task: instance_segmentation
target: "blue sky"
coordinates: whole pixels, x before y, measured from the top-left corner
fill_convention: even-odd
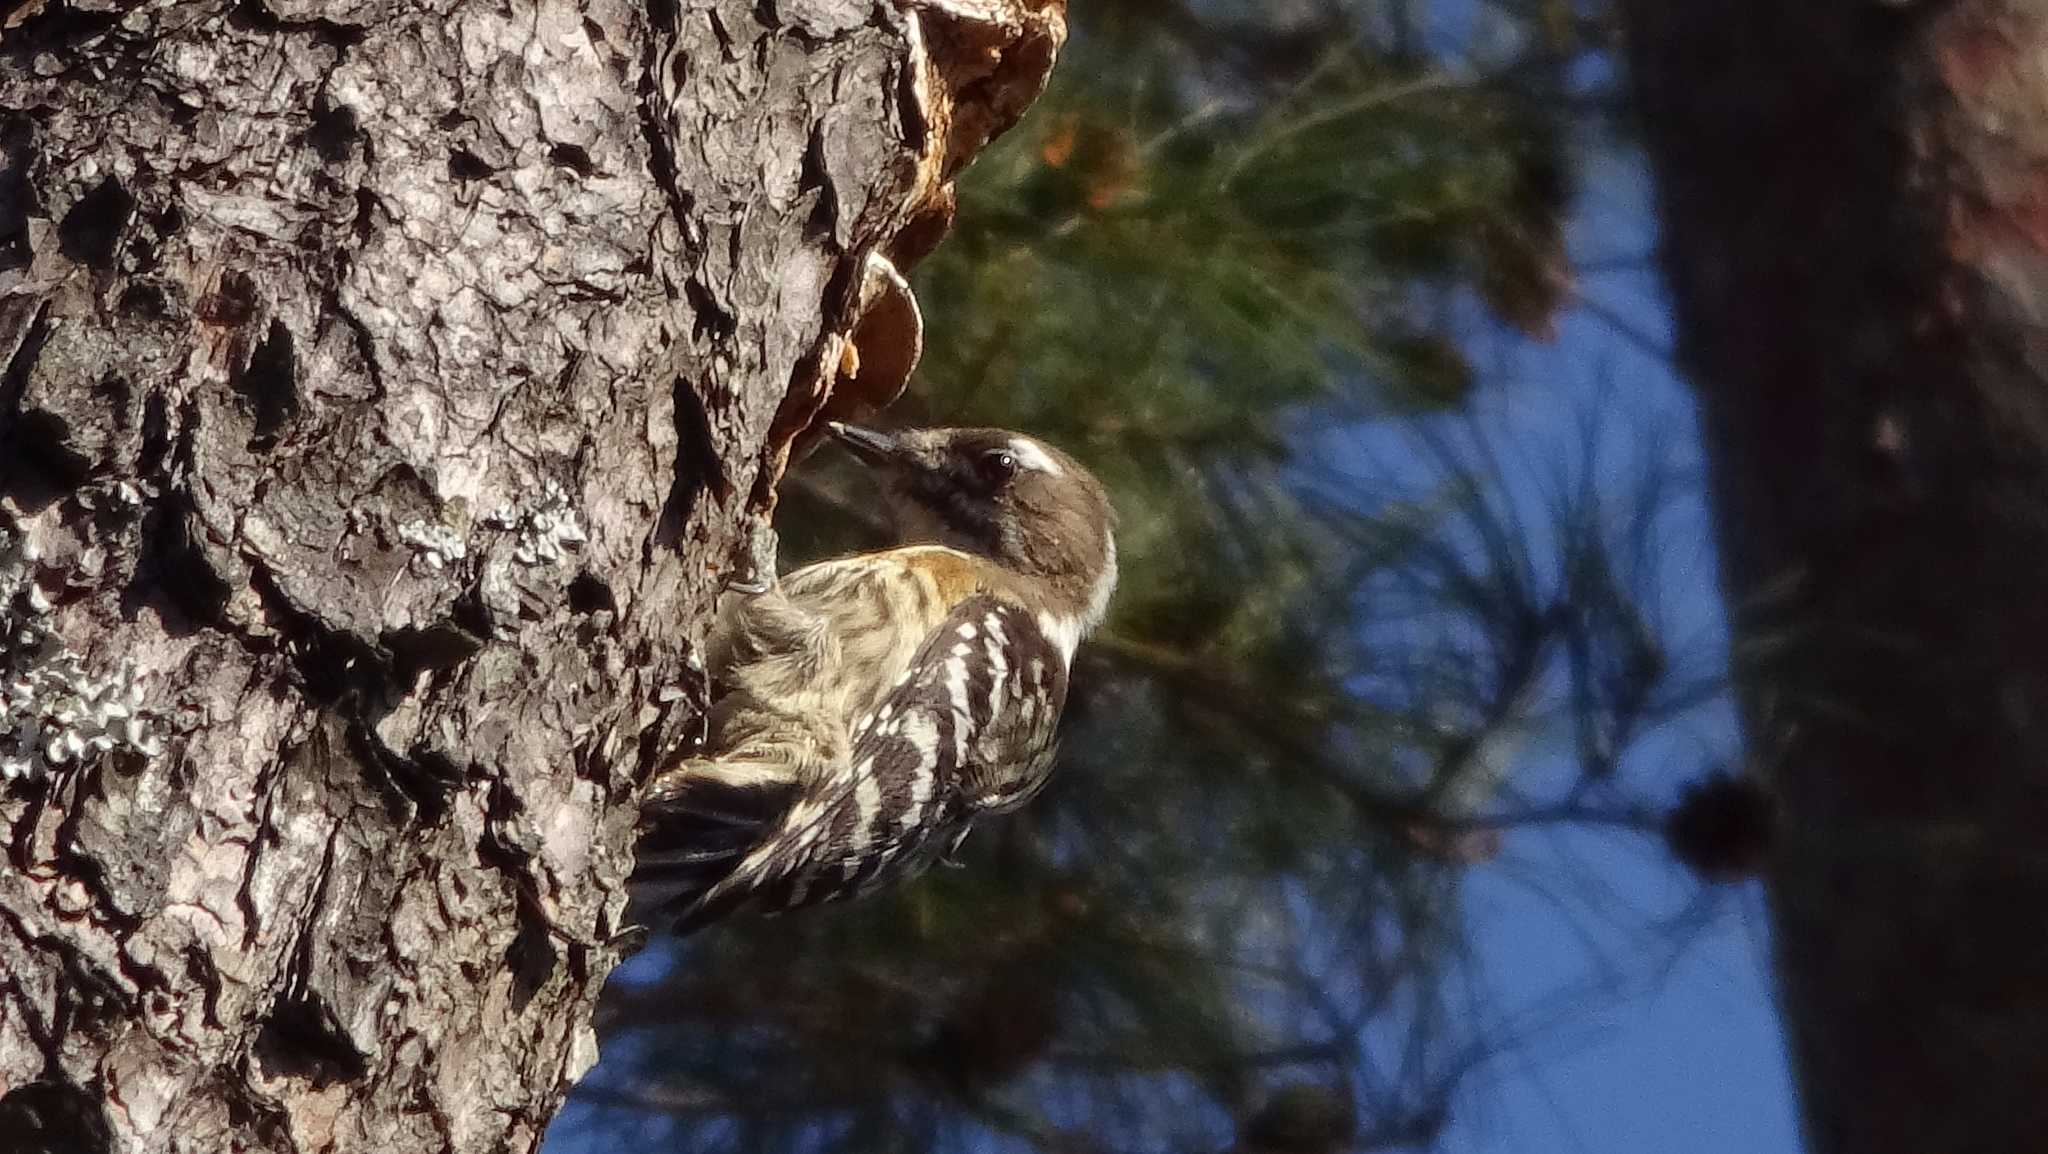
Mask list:
[[[1529,1035],[1467,1085],[1441,1147],[1456,1154],[1726,1154],[1791,1154],[1801,1149],[1783,1041],[1772,999],[1768,931],[1759,884],[1707,889],[1674,864],[1655,841],[1627,831],[1545,827],[1512,831],[1499,859],[1471,871],[1465,896],[1478,1008],[1500,1023],[1526,1023]],[[1554,344],[1482,337],[1473,347],[1493,362],[1494,385],[1474,402],[1483,426],[1535,461],[1555,461],[1570,453],[1589,405],[1602,411],[1602,487],[1625,485],[1628,462],[1649,451],[1690,479],[1662,524],[1656,579],[1662,623],[1699,660],[1725,666],[1726,630],[1718,588],[1692,397],[1660,350],[1671,343],[1668,304],[1649,259],[1655,245],[1648,176],[1632,155],[1596,159],[1588,168],[1571,238],[1586,305],[1565,316]],[[1661,801],[1702,770],[1734,760],[1740,739],[1727,701],[1636,742],[1621,774],[1639,794]],[[1537,749],[1537,777],[1570,773],[1561,753],[1546,768]]]

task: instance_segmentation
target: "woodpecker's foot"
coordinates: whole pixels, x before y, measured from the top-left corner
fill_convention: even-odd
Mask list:
[[[938,864],[944,867],[957,869],[965,867],[965,862],[960,859],[959,854],[973,827],[969,826],[960,830],[951,840],[938,859]]]
[[[645,925],[633,924],[623,928],[609,938],[605,944],[609,949],[616,951],[621,959],[632,956],[644,948],[651,940],[651,928]]]
[[[776,570],[779,539],[768,519],[763,517],[756,520],[744,555],[739,566],[728,578],[725,584],[727,590],[749,596],[766,593],[778,583]]]

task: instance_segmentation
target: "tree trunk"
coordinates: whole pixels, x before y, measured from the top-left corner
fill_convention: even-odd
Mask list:
[[[951,174],[1035,97],[1063,34],[1060,1],[568,0],[250,0],[149,6],[28,1],[8,14],[0,53],[0,723],[0,1136],[51,1152],[529,1150],[596,1051],[588,1010],[618,951],[638,783],[691,739],[697,712],[692,646],[723,577],[750,548],[794,439],[828,401],[851,411],[888,401],[916,357],[916,312],[890,270],[927,252],[950,220]]]
[[[1782,797],[1786,837],[1771,879],[1784,1004],[1812,1148],[1821,1154],[2034,1149],[2048,1120],[2048,854],[2048,437],[2048,71],[2048,4],[2039,0],[1630,2],[1630,49],[1658,177],[1684,360],[1700,389],[1752,756]]]

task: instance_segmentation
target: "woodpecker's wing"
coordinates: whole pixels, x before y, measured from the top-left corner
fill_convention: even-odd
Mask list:
[[[896,684],[854,729],[850,756],[819,787],[796,799],[773,829],[724,878],[681,906],[678,928],[686,932],[750,901],[770,912],[854,896],[921,872],[977,817],[1019,807],[1041,788],[1050,770],[1057,722],[1067,689],[1066,657],[1027,609],[989,594],[978,594],[959,603],[929,636]]]

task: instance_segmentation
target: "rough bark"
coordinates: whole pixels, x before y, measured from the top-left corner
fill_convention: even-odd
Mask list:
[[[1783,998],[1812,1147],[1821,1154],[2032,1149],[2048,1120],[2048,920],[2048,855],[2048,494],[2048,71],[2048,5],[2039,0],[1634,2],[1628,5],[1634,69],[1657,171],[1684,358],[1701,392],[1751,748],[1783,800],[1786,836],[1771,879]]]
[[[694,733],[692,645],[720,581],[751,543],[789,450],[820,407],[886,404],[916,356],[916,311],[881,253],[907,266],[945,231],[953,171],[1035,97],[1063,34],[1059,4],[988,0],[856,4],[805,0],[435,0],[253,0],[149,6],[29,3],[6,16],[0,83],[0,849],[0,1136],[57,1151],[529,1150],[595,1051],[588,1010],[616,958],[638,783]]]

